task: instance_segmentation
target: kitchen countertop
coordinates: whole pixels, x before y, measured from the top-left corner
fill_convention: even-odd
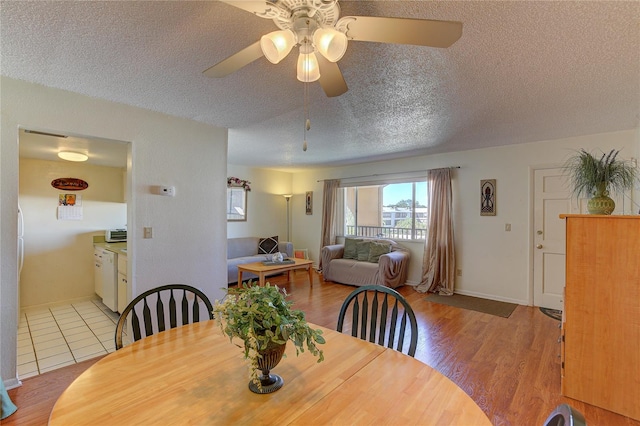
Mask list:
[[[119,255],[127,256],[127,242],[116,242],[112,243],[108,242],[98,242],[94,241],[94,247],[99,247],[113,252]]]

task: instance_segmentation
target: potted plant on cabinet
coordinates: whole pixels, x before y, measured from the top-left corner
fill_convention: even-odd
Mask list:
[[[302,311],[291,309],[292,302],[285,300],[286,292],[268,283],[263,287],[249,284],[227,289],[227,296],[222,302],[216,301],[213,311],[220,323],[221,330],[233,341],[233,337],[243,340],[244,358],[250,361],[251,375],[249,387],[253,392],[262,394],[274,392],[283,386],[283,379],[275,374],[270,374],[270,370],[278,364],[284,353],[287,341],[292,341],[296,348],[296,356],[308,349],[320,362],[324,360],[323,352],[315,345],[325,343],[321,330],[310,328]]]
[[[618,159],[619,150],[612,149],[609,153],[603,153],[598,157],[583,149],[582,149],[565,162],[564,169],[568,172],[572,193],[577,197],[582,195],[590,198],[587,205],[587,209],[590,214],[611,214],[615,208],[615,202],[608,195],[612,193],[620,192],[632,188],[638,177],[637,169],[632,164]]]

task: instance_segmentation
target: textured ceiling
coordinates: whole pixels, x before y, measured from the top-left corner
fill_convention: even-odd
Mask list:
[[[229,163],[289,170],[537,141],[636,128],[640,123],[640,2],[634,1],[477,1],[471,2],[341,1],[342,15],[385,16],[461,21],[464,35],[449,49],[352,42],[339,65],[350,90],[342,96],[327,99],[317,82],[310,85],[311,130],[307,134],[309,149],[303,153],[303,86],[295,77],[295,53],[275,66],[263,58],[220,80],[202,76],[203,70],[258,40],[263,34],[277,29],[273,22],[216,1],[0,1],[0,70],[2,75],[229,128]]]

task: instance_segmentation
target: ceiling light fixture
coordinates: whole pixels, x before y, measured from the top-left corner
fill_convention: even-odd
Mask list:
[[[260,37],[260,47],[263,54],[271,63],[276,64],[282,61],[290,52],[294,46],[299,45],[299,57],[297,63],[297,80],[304,82],[315,82],[321,77],[316,52],[318,52],[331,62],[336,62],[342,58],[346,51],[348,42],[347,37],[344,33],[333,28],[321,28],[317,21],[308,17],[304,17],[294,20],[292,28],[272,32]]]
[[[271,63],[276,64],[278,63],[288,55],[296,43],[296,36],[293,31],[286,29],[288,30],[274,31],[262,37],[260,42],[260,46],[264,55]]]
[[[59,152],[58,153],[58,157],[64,160],[76,162],[80,162],[87,161],[89,157],[86,154],[77,152],[69,151],[61,151]]]
[[[297,79],[302,82],[307,83],[317,81],[320,77],[319,66],[317,58],[314,52],[309,53],[300,53],[297,64]]]
[[[346,52],[347,46],[347,38],[345,34],[332,28],[321,28],[316,30],[313,36],[314,44],[316,48],[325,58],[331,62],[336,62],[340,60]]]

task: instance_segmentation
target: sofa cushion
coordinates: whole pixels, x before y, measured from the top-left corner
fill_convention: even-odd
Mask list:
[[[345,238],[343,257],[343,258],[348,259],[357,259],[357,252],[356,245],[357,243],[362,241],[362,239],[349,238]]]
[[[372,285],[381,284],[379,269],[379,264],[359,261],[352,259],[337,258],[331,261],[331,266],[333,277],[329,280],[336,282],[353,285]]]
[[[273,254],[278,252],[278,236],[272,236],[274,237],[261,238],[258,245],[258,254]]]
[[[356,243],[357,256],[357,260],[362,261],[367,261],[369,257],[369,255],[371,243],[370,241],[362,241]]]
[[[391,252],[391,245],[389,244],[372,241],[370,245],[370,249],[369,254],[367,261],[374,263],[378,263],[380,256]]]

